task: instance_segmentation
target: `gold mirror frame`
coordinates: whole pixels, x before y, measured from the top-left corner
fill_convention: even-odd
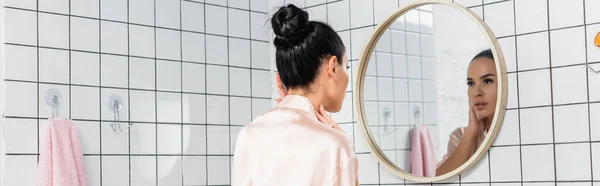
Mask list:
[[[492,31],[486,23],[474,12],[458,4],[445,0],[418,0],[401,7],[378,26],[365,47],[359,59],[359,64],[356,75],[356,88],[354,92],[355,113],[358,117],[358,122],[361,132],[372,152],[383,165],[394,174],[408,180],[415,182],[437,182],[448,179],[458,174],[462,174],[471,168],[482,159],[493,143],[497,136],[502,125],[506,109],[508,92],[507,74],[505,60],[498,42]],[[395,20],[409,11],[420,6],[431,4],[440,4],[449,6],[467,15],[473,21],[477,23],[480,30],[486,33],[495,59],[496,71],[498,75],[498,83],[499,89],[497,97],[497,103],[494,117],[492,121],[491,130],[485,138],[480,147],[468,160],[459,167],[452,171],[442,175],[434,177],[417,177],[401,169],[397,166],[384,154],[375,140],[369,127],[364,106],[364,82],[369,60],[375,47],[377,42],[389,26],[393,24]]]

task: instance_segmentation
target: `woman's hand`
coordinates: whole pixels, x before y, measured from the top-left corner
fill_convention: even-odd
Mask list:
[[[473,106],[471,106],[469,107],[470,111],[469,118],[469,122],[467,127],[467,131],[470,132],[478,133],[484,126],[483,120],[478,117]]]
[[[318,120],[324,124],[325,124],[341,131],[344,132],[339,125],[338,126],[324,109],[322,106],[321,106],[318,111],[319,112],[315,112],[316,115]]]
[[[280,97],[276,99],[277,103],[281,102],[282,98],[285,98],[283,97],[287,96],[287,91],[284,86],[278,72],[275,73],[276,79],[276,83],[278,91]]]

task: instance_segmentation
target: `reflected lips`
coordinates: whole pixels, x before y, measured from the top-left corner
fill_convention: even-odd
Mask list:
[[[486,107],[487,103],[481,101],[477,101],[477,103],[476,101],[474,105],[475,109],[475,110],[480,111],[484,109]]]

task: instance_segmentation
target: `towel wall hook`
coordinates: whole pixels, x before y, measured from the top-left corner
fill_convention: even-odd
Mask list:
[[[106,104],[107,104],[107,108],[113,113],[113,118],[114,120],[110,125],[113,131],[117,132],[117,128],[123,132],[127,132],[127,130],[122,129],[120,123],[120,112],[123,108],[122,102],[123,104],[123,102],[120,96],[115,94],[111,94],[113,95],[110,95]]]
[[[47,90],[45,97],[46,104],[52,109],[52,118],[58,117],[59,115],[59,108],[61,104],[62,99],[62,95],[61,92],[56,89],[51,89]]]

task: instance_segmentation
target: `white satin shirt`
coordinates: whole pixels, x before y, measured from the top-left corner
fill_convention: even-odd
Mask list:
[[[257,118],[252,122],[243,127],[237,138],[232,168],[232,186],[358,186],[358,162],[349,139],[343,132],[323,124],[316,117],[311,101],[305,97],[294,95],[288,95],[272,110]]]

